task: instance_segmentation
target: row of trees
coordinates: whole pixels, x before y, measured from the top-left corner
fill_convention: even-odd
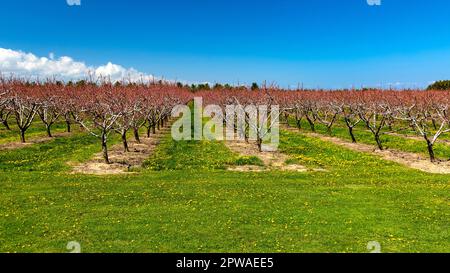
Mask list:
[[[427,87],[427,90],[450,90],[450,80],[440,80],[442,81],[437,81]]]
[[[233,127],[227,133],[232,131],[234,133],[226,138],[233,139],[236,132],[238,138],[246,141],[255,140],[260,151],[263,151],[263,141],[274,137],[278,137],[278,123],[281,112],[280,105],[283,111],[288,111],[287,107],[279,102],[276,97],[287,91],[280,93],[271,89],[264,89],[258,89],[248,90],[240,89],[223,90],[219,92],[206,91],[195,94],[202,97],[206,105],[217,105],[222,111],[215,111],[215,114],[220,114],[220,119],[229,127]],[[269,140],[274,141],[274,139]]]
[[[185,89],[166,84],[154,85],[114,85],[109,83],[78,85],[64,85],[50,82],[30,84],[14,79],[7,80],[0,79],[0,122],[9,130],[9,121],[14,120],[20,132],[21,142],[26,142],[25,134],[37,117],[45,125],[48,136],[52,137],[51,127],[59,120],[64,120],[67,125],[67,131],[71,132],[71,125],[75,123],[100,140],[105,162],[109,163],[107,142],[111,133],[120,133],[125,151],[129,151],[127,137],[128,132],[132,131],[136,141],[140,142],[139,130],[145,126],[148,137],[166,123],[170,117],[172,108],[178,104],[185,104],[192,99],[192,94]]]
[[[382,135],[386,133],[395,133],[410,129],[423,139],[428,150],[430,161],[437,161],[434,151],[435,144],[443,134],[450,133],[450,92],[444,91],[388,91],[376,90],[354,91],[287,91],[274,88],[264,88],[256,91],[226,90],[219,93],[215,92],[204,92],[199,94],[210,104],[218,104],[226,111],[225,106],[230,104],[241,105],[244,109],[250,105],[266,105],[269,109],[276,105],[280,107],[280,116],[286,120],[294,120],[299,130],[305,120],[312,131],[316,131],[317,124],[321,124],[327,128],[328,133],[332,133],[333,127],[339,122],[345,125],[353,142],[357,142],[354,132],[360,124],[373,134],[374,141],[379,149],[383,151]],[[240,131],[247,132],[251,130],[258,132],[258,146],[267,131],[262,129],[261,123],[258,128],[248,128],[251,113],[246,113],[246,127]],[[269,120],[277,117],[267,116]],[[226,123],[226,115],[223,119]]]
[[[9,130],[9,121],[14,120],[20,132],[21,141],[25,142],[25,134],[27,130],[36,119],[40,119],[47,129],[48,137],[52,136],[51,127],[59,120],[65,120],[69,132],[71,124],[76,123],[87,131],[101,140],[105,161],[109,163],[108,156],[107,141],[110,133],[115,132],[121,135],[125,152],[128,151],[127,133],[132,131],[135,138],[139,143],[139,130],[145,126],[148,136],[153,133],[167,121],[174,106],[180,104],[187,104],[194,96],[203,97],[205,104],[215,104],[222,108],[222,113],[227,113],[227,105],[236,105],[243,109],[256,109],[249,106],[265,106],[270,115],[261,118],[257,113],[246,111],[244,120],[233,120],[237,130],[247,141],[251,131],[256,133],[257,143],[260,149],[264,136],[270,132],[260,123],[255,125],[249,121],[256,119],[271,123],[277,121],[280,115],[286,119],[293,119],[300,129],[303,121],[307,121],[311,130],[315,131],[317,124],[323,124],[331,134],[334,125],[340,120],[348,128],[348,132],[353,142],[357,141],[354,131],[362,123],[373,135],[374,141],[380,150],[384,148],[381,139],[382,133],[395,132],[408,129],[413,131],[424,140],[430,156],[430,161],[436,161],[434,146],[441,136],[450,132],[450,91],[385,91],[377,90],[355,91],[287,91],[268,86],[258,89],[224,89],[213,91],[192,92],[188,88],[174,84],[138,84],[128,85],[104,83],[98,84],[68,85],[50,82],[29,84],[21,81],[0,79],[0,122]],[[222,119],[226,121],[227,116],[223,114]],[[271,112],[277,108],[280,112]]]
[[[299,129],[303,119],[307,121],[312,131],[316,131],[314,126],[318,123],[325,125],[328,131],[332,133],[332,128],[338,120],[342,120],[347,127],[350,136],[355,143],[357,141],[353,131],[361,122],[372,134],[377,145],[380,150],[384,148],[381,139],[383,133],[393,133],[405,130],[412,130],[423,139],[428,150],[431,161],[436,161],[434,146],[438,139],[444,134],[450,132],[450,92],[442,91],[370,91],[354,91],[310,92],[284,92],[277,97],[287,110],[286,114],[294,118]]]

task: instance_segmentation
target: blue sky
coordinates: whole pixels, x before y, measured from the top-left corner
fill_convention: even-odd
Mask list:
[[[307,87],[340,88],[345,87],[387,85],[423,86],[434,80],[450,78],[450,18],[447,14],[450,9],[450,0],[382,0],[382,6],[369,6],[365,0],[258,0],[165,0],[143,1],[81,0],[81,6],[68,6],[65,0],[34,1],[30,0],[1,1],[0,16],[0,48],[30,52],[38,56],[48,56],[51,51],[57,56],[67,56],[90,65],[99,66],[109,62],[170,79],[180,79],[188,81],[229,82],[227,83],[275,82],[283,86],[294,86],[301,82]]]

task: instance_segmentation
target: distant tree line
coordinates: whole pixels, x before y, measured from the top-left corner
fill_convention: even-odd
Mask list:
[[[253,91],[260,89],[259,85],[258,84],[254,82],[251,86],[239,85],[235,86],[228,84],[224,84],[216,83],[212,86],[208,83],[190,84],[192,85],[184,84],[178,81],[177,86],[180,88],[185,88],[189,89],[194,92],[199,91],[221,90],[242,90],[249,89]]]
[[[428,86],[427,90],[450,90],[450,80],[443,80],[441,81],[437,81],[434,83]]]

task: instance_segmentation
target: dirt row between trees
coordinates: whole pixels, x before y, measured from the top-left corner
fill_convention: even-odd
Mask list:
[[[422,141],[424,141],[424,138],[417,135],[407,135],[398,133],[394,133],[390,132],[384,134],[397,137],[401,137],[407,139]],[[437,143],[443,143],[449,145],[450,145],[450,140],[446,139],[440,138],[437,141]]]
[[[32,137],[24,143],[19,141],[15,141],[2,144],[0,144],[0,151],[6,151],[24,148],[35,144],[40,144],[48,142],[55,139],[56,138],[60,138],[69,136],[71,133],[66,132],[63,132],[59,133],[52,133],[53,137],[47,137],[49,136],[41,137]]]
[[[138,143],[133,139],[128,139],[129,152],[125,152],[122,142],[110,147],[108,151],[109,157],[111,164],[106,164],[103,159],[102,152],[97,153],[89,161],[81,163],[76,163],[70,162],[68,163],[73,169],[72,173],[77,174],[102,175],[116,175],[129,173],[133,173],[133,169],[142,167],[144,161],[149,158],[163,137],[170,133],[171,125],[167,125],[155,133],[157,134],[151,134],[150,137],[145,136],[140,138],[140,143]]]
[[[307,136],[320,139],[354,151],[368,153],[381,157],[382,159],[398,163],[407,167],[429,173],[440,174],[450,174],[450,161],[447,161],[432,163],[427,156],[413,153],[395,150],[385,150],[381,151],[374,146],[360,143],[352,143],[336,137],[325,136],[317,133],[310,133],[300,132]],[[285,130],[298,133],[298,129],[285,127]]]

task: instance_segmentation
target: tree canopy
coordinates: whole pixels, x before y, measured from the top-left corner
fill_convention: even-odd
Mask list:
[[[434,83],[428,86],[427,90],[450,90],[450,80],[444,80],[442,81],[437,81]]]

